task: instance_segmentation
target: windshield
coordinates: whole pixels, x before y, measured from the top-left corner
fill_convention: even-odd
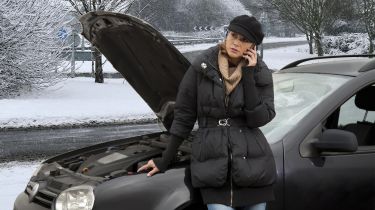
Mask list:
[[[349,77],[333,75],[321,74],[295,73],[278,73],[274,74],[273,73],[275,101],[276,117],[269,123],[261,128],[269,143],[273,143],[280,140],[306,115],[323,100],[339,87],[347,81],[348,81]]]

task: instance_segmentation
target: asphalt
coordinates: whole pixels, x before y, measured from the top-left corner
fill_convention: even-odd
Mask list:
[[[29,161],[51,157],[64,152],[103,142],[114,140],[162,131],[162,129],[159,124],[152,124],[130,125],[120,125],[93,127],[71,128],[49,129],[25,130],[17,130],[0,132],[0,162],[4,162],[16,160],[19,161]]]

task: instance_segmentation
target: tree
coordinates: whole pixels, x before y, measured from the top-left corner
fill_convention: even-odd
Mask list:
[[[64,69],[64,63],[65,59],[62,55],[63,45],[62,41],[56,36],[63,23],[66,12],[61,9],[65,7],[58,2],[50,0],[0,0],[0,94],[0,98],[13,97],[34,89],[40,89],[54,84],[63,77]]]
[[[341,0],[339,4],[335,5],[335,8],[331,11],[333,15],[337,17],[337,18],[333,24],[334,25],[326,26],[324,30],[326,34],[331,35],[338,35],[343,32],[358,32],[363,30],[357,27],[359,20],[355,7],[355,1],[357,0]]]
[[[293,25],[288,21],[281,19],[278,11],[270,4],[265,1],[267,0],[239,0],[251,14],[255,17],[262,23],[263,29],[266,35],[267,36],[271,35],[282,36],[294,36],[296,32],[298,32],[294,25]]]
[[[289,21],[295,25],[301,32],[305,33],[308,40],[310,44],[310,49],[312,49],[312,40],[315,41],[315,45],[317,49],[318,56],[322,56],[323,54],[322,40],[323,36],[323,29],[328,26],[332,25],[337,18],[337,13],[331,12],[338,7],[337,6],[341,2],[338,0],[271,0],[270,3],[281,13],[281,17]]]
[[[190,32],[200,26],[204,27],[209,26],[213,28],[220,27],[228,23],[234,17],[241,14],[250,14],[238,0],[160,0],[138,0],[134,2],[130,11],[131,14],[147,21],[160,31],[177,31]]]
[[[109,11],[123,13],[127,13],[129,9],[132,5],[135,0],[65,0],[69,2],[74,9],[77,15],[80,16],[92,11]],[[95,82],[98,83],[103,83],[104,81],[102,63],[102,55],[99,50],[94,47],[92,47],[95,63]]]
[[[357,5],[357,9],[363,24],[364,24],[368,38],[370,42],[369,49],[369,54],[372,54],[374,51],[374,46],[373,41],[375,38],[375,1],[373,0],[356,0]]]

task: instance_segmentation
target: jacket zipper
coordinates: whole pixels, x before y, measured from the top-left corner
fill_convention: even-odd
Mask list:
[[[232,208],[233,204],[233,189],[232,172],[233,157],[232,152],[232,146],[229,138],[231,137],[229,135],[230,131],[229,127],[227,127],[227,131],[228,141],[230,157],[230,205]],[[221,77],[221,80],[223,84],[224,96],[224,103],[226,114],[227,117],[228,115],[229,97],[226,93],[226,88],[223,77]]]
[[[230,159],[230,205],[232,208],[233,204],[233,188],[232,173],[232,161],[233,157],[232,154],[232,150],[230,141],[229,142]],[[228,129],[229,131],[229,128]]]
[[[230,205],[232,208],[233,204],[233,189],[232,172],[232,161],[233,157],[232,152],[232,146],[229,139],[229,128],[228,126],[227,131],[228,141],[230,157]],[[228,115],[228,109],[229,101],[229,97],[226,93],[226,88],[224,80],[221,74],[220,81],[221,81],[223,85],[224,99],[224,103],[226,114],[227,117]],[[208,62],[212,67],[218,71],[210,62]]]

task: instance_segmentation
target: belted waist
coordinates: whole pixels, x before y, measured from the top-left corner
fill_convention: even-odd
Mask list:
[[[210,127],[227,126],[231,126],[240,127],[247,126],[246,121],[246,119],[242,117],[232,118],[221,118],[223,119],[208,117],[202,117],[198,118],[198,124],[200,128]]]

